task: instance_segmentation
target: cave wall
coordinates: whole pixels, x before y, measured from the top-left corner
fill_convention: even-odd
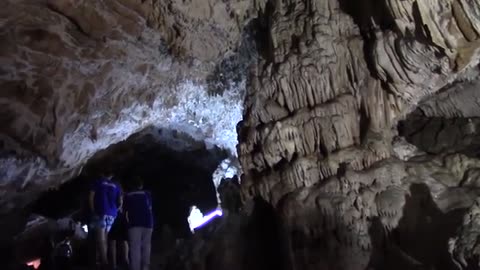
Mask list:
[[[459,117],[477,116],[479,111],[472,101],[463,103],[470,96],[463,91],[478,80],[478,55],[480,26],[478,1],[392,1],[299,0],[295,1],[268,1],[259,11],[259,20],[263,22],[265,48],[258,63],[253,67],[247,88],[246,107],[239,134],[239,158],[243,168],[242,189],[245,201],[259,195],[276,208],[287,228],[295,264],[298,269],[393,269],[402,265],[404,269],[420,266],[438,269],[453,269],[448,252],[448,239],[454,236],[464,213],[478,195],[475,172],[479,167],[478,159],[464,155],[460,146],[453,151],[442,151],[442,142],[448,149],[452,141],[465,148],[475,141],[463,140],[462,133],[446,140],[432,138],[432,131],[428,126],[410,128],[398,138],[397,123],[418,107],[432,116],[445,117],[455,115]],[[430,143],[436,145],[436,151],[426,151]],[[410,239],[409,245],[396,239]],[[437,237],[431,233],[420,235],[428,231],[437,231]],[[444,227],[442,232],[435,230],[436,226]],[[416,144],[421,139],[429,144]],[[424,113],[422,121],[430,121]],[[412,127],[420,123],[408,122]],[[443,136],[451,136],[448,131]]]

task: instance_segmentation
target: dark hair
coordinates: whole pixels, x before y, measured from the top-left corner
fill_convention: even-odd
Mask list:
[[[108,166],[104,168],[103,167],[101,175],[105,177],[113,176],[114,173],[112,168]]]
[[[133,188],[138,188],[142,187],[144,183],[143,179],[142,179],[139,177],[135,177],[133,180]]]

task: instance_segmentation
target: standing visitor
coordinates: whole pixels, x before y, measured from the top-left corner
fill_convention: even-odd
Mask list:
[[[122,198],[119,186],[112,181],[113,175],[109,170],[94,182],[90,190],[89,197],[89,206],[91,215],[90,228],[93,231],[96,245],[96,249],[99,253],[102,267],[105,270],[108,265],[108,249],[107,236],[112,226],[117,215],[118,209],[122,207]]]
[[[128,234],[129,243],[130,265],[130,270],[148,270],[150,263],[151,241],[153,226],[152,200],[150,192],[143,190],[143,182],[141,179],[137,178],[134,183],[134,189],[125,195],[125,212],[129,227]]]
[[[129,263],[128,252],[128,226],[124,210],[119,208],[119,212],[112,226],[112,228],[108,235],[109,241],[109,248],[111,259],[110,263],[113,270],[118,269],[118,264],[117,262],[120,258],[120,264],[123,267],[120,269],[126,269]],[[119,184],[120,188],[122,186]]]

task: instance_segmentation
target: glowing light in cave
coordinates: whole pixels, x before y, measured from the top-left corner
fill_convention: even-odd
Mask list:
[[[201,212],[196,206],[192,206],[188,220],[189,225],[192,232],[193,233],[195,229],[200,227],[209,222],[214,218],[217,216],[222,216],[223,214],[222,210],[218,209],[205,216],[204,217],[202,213]]]
[[[40,267],[41,263],[41,259],[36,259],[32,261],[26,263],[27,266],[31,266],[35,269],[38,269]]]
[[[86,234],[87,232],[88,234],[88,226],[87,225],[83,225],[82,228]]]

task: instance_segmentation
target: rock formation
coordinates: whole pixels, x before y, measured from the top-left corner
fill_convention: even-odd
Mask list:
[[[473,92],[479,76],[478,56],[480,26],[478,1],[304,1],[269,1],[260,11],[259,20],[264,22],[264,50],[250,77],[238,150],[243,170],[242,187],[245,200],[259,195],[278,209],[292,239],[291,253],[297,269],[392,269],[395,265],[389,258],[401,254],[409,268],[419,265],[436,269],[452,269],[443,253],[447,252],[448,236],[455,234],[454,221],[446,222],[447,217],[457,210],[468,208],[479,194],[476,173],[480,165],[475,155],[476,127],[476,119],[467,119],[478,115],[479,111]],[[398,133],[397,124],[403,118],[402,131]],[[394,245],[387,253],[386,245]],[[437,235],[425,231],[436,231]]]
[[[285,256],[294,269],[465,269],[478,264],[477,229],[480,162],[477,147],[480,143],[477,134],[480,111],[477,89],[480,84],[480,3],[475,0],[240,0],[230,1],[208,0],[82,0],[7,0],[0,12],[0,73],[1,105],[0,210],[6,213],[31,201],[43,191],[75,176],[95,153],[151,125],[184,132],[197,139],[227,149],[234,157],[236,140],[235,125],[243,108],[243,119],[238,126],[238,156],[243,174],[241,178],[242,201],[248,205],[252,200],[264,202],[278,215],[276,237],[289,244]]]

